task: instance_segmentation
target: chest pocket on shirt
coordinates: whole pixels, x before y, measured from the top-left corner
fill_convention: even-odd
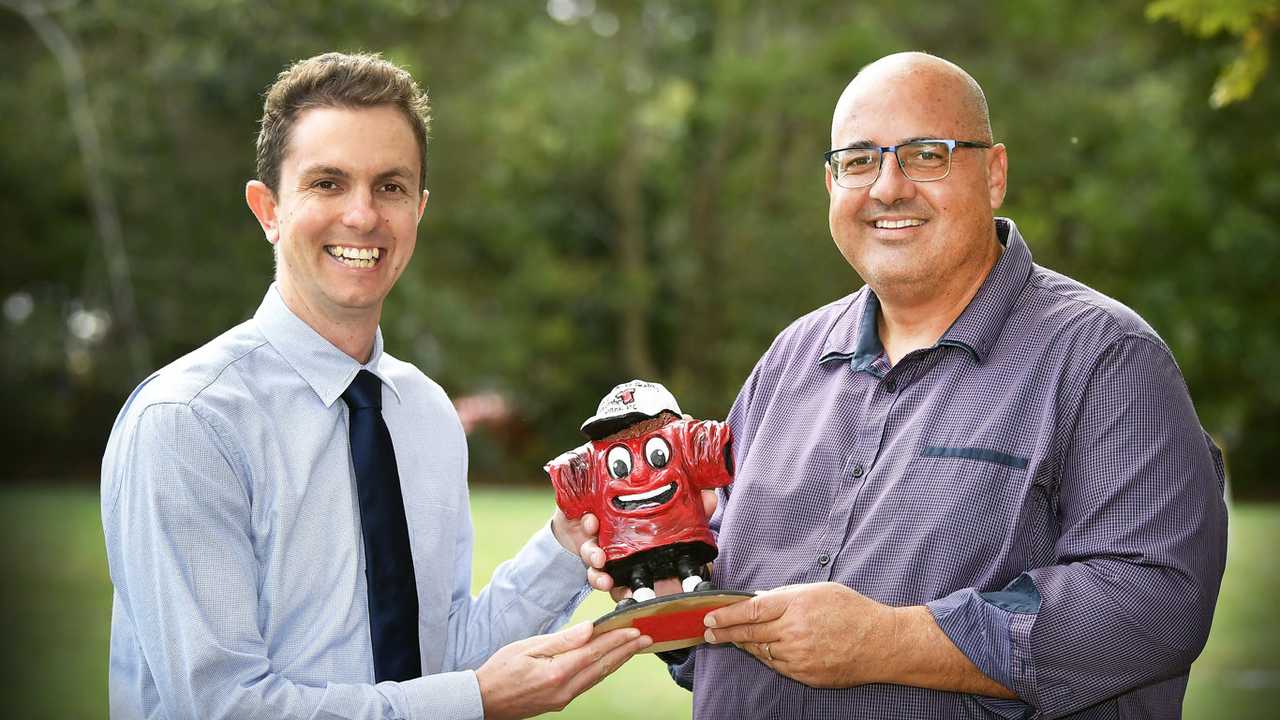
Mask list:
[[[981,460],[992,462],[1021,470],[1025,469],[1029,463],[1029,459],[995,450],[979,447],[926,446],[921,453],[922,457],[945,457]]]
[[[1023,555],[1037,555],[1044,551],[1040,542],[1027,543],[1029,529],[1046,527],[1048,508],[1041,493],[1033,487],[1028,471],[1029,459],[1015,454],[978,446],[947,446],[935,444],[926,446],[907,463],[904,474],[885,491],[901,521],[909,524],[915,537],[928,538],[925,547],[960,549],[966,558],[956,564],[973,569],[1012,560],[1016,563],[1028,560]],[[1032,536],[1043,534],[1032,529]]]

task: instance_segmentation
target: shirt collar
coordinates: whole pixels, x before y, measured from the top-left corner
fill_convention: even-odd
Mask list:
[[[362,365],[324,338],[291,310],[283,300],[276,283],[272,283],[253,318],[269,343],[310,386],[327,408],[331,407],[346,389],[359,371],[364,368],[377,376],[399,401],[400,396],[395,384],[381,368],[383,353],[383,338],[380,327],[376,330],[373,349],[368,363]]]
[[[1000,334],[1031,271],[1032,259],[1029,249],[1012,220],[997,217],[995,221],[997,238],[1006,247],[975,296],[936,344],[961,347],[970,352],[978,363],[983,363]],[[878,336],[877,317],[880,302],[869,286],[864,286],[852,299],[836,320],[827,336],[819,362],[824,363],[830,360],[849,360],[853,370],[863,370],[884,352]]]
[[[1001,333],[1032,271],[1032,255],[1013,221],[1005,218],[996,218],[997,237],[1005,249],[973,299],[939,341],[937,345],[951,345],[966,348],[979,364],[984,362]]]
[[[879,301],[869,286],[864,286],[862,290],[854,295],[837,318],[828,335],[818,362],[825,363],[831,360],[849,360],[854,371],[864,369],[883,353],[883,346],[878,336],[877,321]]]

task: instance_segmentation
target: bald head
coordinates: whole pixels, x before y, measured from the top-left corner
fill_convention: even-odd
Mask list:
[[[921,52],[904,52],[887,56],[864,66],[845,88],[835,108],[832,126],[832,147],[840,147],[842,142],[836,135],[850,118],[856,115],[859,107],[869,96],[900,95],[924,106],[917,109],[921,112],[945,118],[958,134],[957,138],[992,143],[992,135],[988,107],[984,93],[976,80],[960,67],[944,59]]]

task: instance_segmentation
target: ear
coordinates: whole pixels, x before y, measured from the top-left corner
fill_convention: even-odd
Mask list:
[[[833,180],[830,165],[824,162],[824,178],[825,186],[829,196],[832,191],[832,186]]]
[[[1008,168],[1006,147],[1002,143],[998,143],[991,148],[988,164],[988,181],[991,206],[992,210],[996,210],[1002,205],[1007,189],[1007,172]]]
[[[425,210],[428,200],[429,194],[429,190],[423,189],[421,198],[417,213],[417,221],[420,222],[425,212]]]
[[[251,180],[246,183],[245,196],[247,205],[260,224],[268,241],[274,245],[278,242],[280,232],[278,214],[278,204],[275,196],[271,189],[259,180]]]

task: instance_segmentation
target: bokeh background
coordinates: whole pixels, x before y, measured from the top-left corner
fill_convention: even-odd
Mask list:
[[[1194,671],[1187,715],[1280,706],[1280,670],[1274,603],[1280,580],[1269,550],[1280,537],[1280,487],[1270,469],[1280,438],[1280,303],[1274,290],[1280,252],[1280,73],[1267,65],[1280,23],[1280,0],[817,2],[541,0],[523,3],[440,0],[283,1],[191,0],[0,0],[0,225],[7,262],[0,263],[0,431],[10,449],[0,455],[0,537],[11,579],[0,610],[14,630],[3,655],[4,697],[26,716],[91,717],[103,715],[110,597],[97,510],[97,468],[112,420],[130,389],[147,374],[251,315],[271,278],[270,249],[243,203],[263,89],[287,62],[332,49],[377,51],[411,69],[435,104],[428,173],[431,197],[414,261],[388,302],[383,321],[389,352],[416,363],[451,392],[469,429],[476,523],[494,538],[476,565],[477,583],[551,512],[541,462],[580,441],[575,428],[610,386],[636,376],[663,381],[695,416],[722,418],[754,362],[788,321],[861,285],[829,240],[821,167],[834,101],[856,68],[888,52],[920,48],[957,61],[985,86],[997,139],[1008,145],[1012,176],[1004,213],[1018,222],[1037,261],[1085,282],[1137,309],[1174,349],[1204,424],[1227,453],[1233,507],[1232,556],[1211,644]],[[688,713],[688,698],[652,662],[632,665],[569,709],[580,716],[658,717]]]

